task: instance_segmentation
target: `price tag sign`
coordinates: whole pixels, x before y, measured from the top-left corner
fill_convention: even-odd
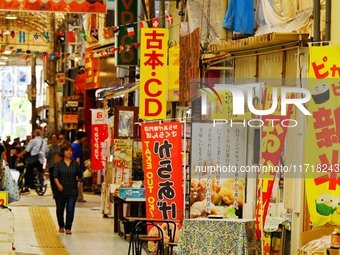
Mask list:
[[[7,208],[8,204],[8,192],[6,191],[0,191],[0,206],[6,206]]]

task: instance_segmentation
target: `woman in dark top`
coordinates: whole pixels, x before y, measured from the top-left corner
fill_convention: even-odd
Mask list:
[[[79,166],[76,161],[72,160],[73,149],[71,145],[66,145],[61,148],[61,154],[64,158],[55,165],[53,177],[56,185],[55,199],[56,201],[56,212],[59,228],[59,232],[64,232],[64,230],[66,234],[72,234],[71,230],[74,217],[75,205],[77,200],[78,194],[78,184],[81,178],[81,171]],[[66,223],[64,220],[64,216],[65,206],[66,208]]]

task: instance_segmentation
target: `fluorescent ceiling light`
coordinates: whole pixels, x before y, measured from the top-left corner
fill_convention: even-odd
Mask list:
[[[12,52],[12,50],[5,50],[3,53],[3,54],[8,55],[10,55]]]
[[[6,19],[14,20],[17,19],[17,16],[16,16],[12,14],[7,14]]]
[[[6,62],[0,61],[0,66],[2,66],[6,65]]]
[[[1,56],[0,59],[5,60],[9,59],[8,58],[7,56]]]

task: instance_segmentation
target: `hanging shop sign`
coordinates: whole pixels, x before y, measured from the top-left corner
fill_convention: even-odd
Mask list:
[[[106,13],[106,5],[104,1],[97,1],[69,0],[43,0],[45,1],[39,0],[22,1],[18,0],[10,0],[0,6],[2,10],[21,11],[37,11],[42,12],[46,11],[51,12],[77,13]]]
[[[340,45],[327,46],[309,47],[310,57],[309,77],[308,84],[312,97],[308,105],[308,110],[313,114],[308,119],[305,148],[305,159],[303,167],[303,171],[305,174],[305,183],[308,208],[310,215],[310,220],[315,227],[327,224],[336,225],[340,225],[340,171],[339,166],[340,158],[339,154],[340,146],[340,88],[339,81],[340,75],[339,71],[340,67]]]
[[[182,164],[182,127],[180,122],[168,122],[162,123],[142,124],[141,128],[142,134],[142,142],[143,156],[145,189],[146,199],[146,217],[156,219],[182,219],[183,216],[184,202]]]
[[[141,48],[140,81],[140,97],[139,118],[148,120],[157,119],[166,119],[167,87],[167,55],[168,29],[156,28],[143,28],[141,31]]]
[[[117,63],[118,66],[123,65],[131,66],[134,65],[138,65],[138,47],[132,46],[138,43],[137,38],[138,4],[138,0],[120,0],[122,1],[117,1],[117,25],[114,29],[114,33],[116,34],[117,41],[116,45],[118,46]]]
[[[191,161],[190,212],[190,218],[206,217],[210,215],[218,215],[225,218],[241,218],[242,214],[244,199],[244,178],[247,171],[246,160],[246,137],[247,129],[241,126],[237,126],[231,127],[227,125],[221,125],[215,126],[211,123],[192,123],[192,137],[196,138],[192,140]]]
[[[262,121],[264,124],[261,129],[262,137],[262,160],[258,167],[259,175],[258,180],[256,212],[256,216],[255,220],[256,224],[256,232],[258,239],[261,239],[267,214],[274,183],[277,173],[283,170],[290,169],[283,165],[284,163],[280,161],[283,150],[286,134],[288,129],[288,125],[283,125],[283,120],[290,119],[295,109],[292,104],[286,107],[286,115],[282,117],[280,106],[271,114],[262,116]],[[264,95],[264,109],[269,109],[273,103],[273,87],[267,86]],[[293,99],[296,94],[290,94],[287,98]],[[276,120],[274,124],[272,120]]]
[[[91,109],[92,120],[91,131],[92,136],[91,139],[91,158],[92,170],[95,171],[104,170],[108,157],[109,146],[108,127],[107,119],[106,115],[105,110],[101,109]]]
[[[70,124],[74,123],[78,123],[78,115],[67,114],[63,114],[63,123],[65,124],[72,123]]]

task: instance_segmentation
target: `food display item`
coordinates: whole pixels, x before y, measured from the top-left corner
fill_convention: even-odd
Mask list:
[[[210,183],[207,185],[207,180],[208,179],[204,178],[200,181],[194,177],[191,181],[190,200],[190,218],[206,217],[209,215],[221,215],[225,218],[237,218],[236,212],[242,210],[243,205],[244,193],[244,182],[240,179],[235,185],[235,179],[223,179],[219,184],[216,179],[217,178],[212,178]],[[210,199],[210,207],[209,205],[210,213],[207,207],[207,197],[211,198]],[[237,196],[237,208],[235,208],[235,199]],[[210,190],[207,190],[207,186],[211,186],[210,187]]]

